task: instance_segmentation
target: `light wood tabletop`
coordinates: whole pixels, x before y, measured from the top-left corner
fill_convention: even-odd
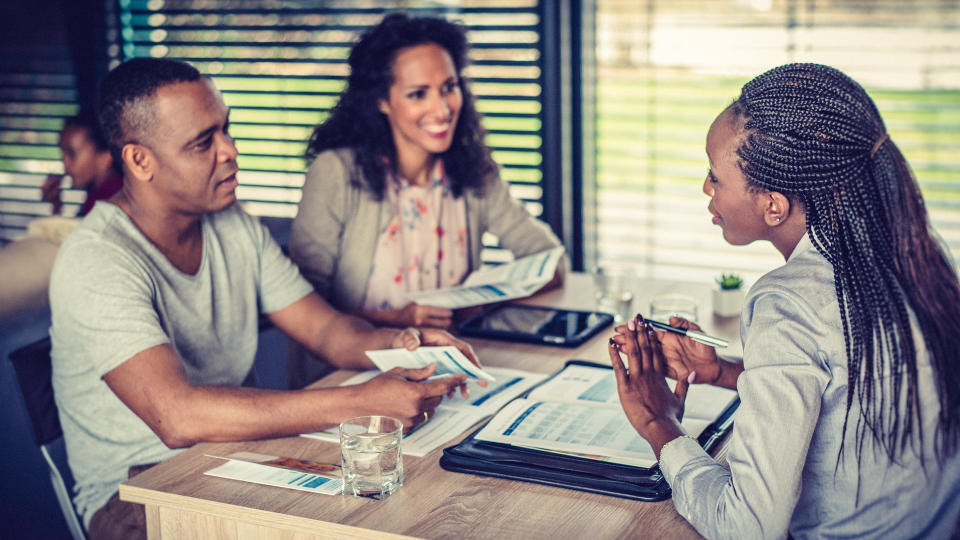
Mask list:
[[[299,436],[259,441],[199,444],[125,482],[120,488],[121,499],[146,505],[149,538],[274,538],[278,539],[419,537],[424,538],[512,538],[557,540],[587,538],[700,538],[675,511],[671,501],[648,503],[523,482],[449,472],[438,466],[442,448],[422,458],[404,456],[404,486],[384,501],[344,496],[329,496],[212,477],[202,474],[224,462],[213,457],[244,451],[336,463],[340,462],[338,445]],[[561,368],[566,360],[576,358],[607,362],[606,343],[613,331],[609,328],[582,346],[574,349],[470,339],[483,363],[549,374]],[[703,330],[729,339],[733,355],[739,351],[738,321],[711,317],[709,284],[648,281],[636,293],[634,308],[643,312],[653,296],[665,292],[682,292],[698,299]],[[558,307],[589,309],[593,307],[593,286],[588,274],[570,274],[562,288],[542,293],[523,302]],[[339,370],[319,382],[324,386],[338,385],[354,373]]]

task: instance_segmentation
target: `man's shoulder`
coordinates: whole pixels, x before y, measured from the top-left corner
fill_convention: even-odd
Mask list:
[[[131,252],[139,242],[136,236],[138,232],[123,212],[113,204],[101,203],[94,207],[65,239],[58,253],[57,260],[79,257],[102,257],[109,258],[117,252]]]

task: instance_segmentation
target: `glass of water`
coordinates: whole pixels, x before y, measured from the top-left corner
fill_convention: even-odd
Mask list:
[[[596,309],[613,314],[616,323],[622,323],[633,314],[632,306],[634,297],[633,291],[635,276],[632,267],[616,264],[606,264],[596,268],[593,273]]]
[[[674,293],[667,293],[655,296],[651,302],[648,318],[660,321],[669,324],[670,317],[674,316],[682,318],[692,322],[697,322],[697,300],[689,295]]]
[[[366,497],[382,500],[394,492],[403,483],[403,470],[400,450],[403,425],[400,420],[386,416],[364,416],[348,420],[339,425],[343,486],[343,494]]]

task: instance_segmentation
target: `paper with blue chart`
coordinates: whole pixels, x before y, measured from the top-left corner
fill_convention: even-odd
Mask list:
[[[445,397],[428,422],[424,423],[412,432],[406,435],[401,443],[401,453],[415,457],[422,457],[443,445],[494,413],[510,401],[543,380],[547,375],[506,368],[488,367],[483,370],[495,379],[484,387],[478,384],[479,379],[467,378],[468,398],[464,398],[457,389],[453,397]],[[339,443],[338,429],[334,427],[326,430],[302,435],[301,436]],[[361,384],[380,374],[378,369],[359,373],[344,382],[342,386]]]
[[[536,389],[525,399],[518,399],[508,404],[476,435],[476,439],[496,442],[642,467],[649,467],[656,464],[656,457],[650,445],[637,434],[620,407],[615,378],[612,370],[571,364],[552,379]],[[705,385],[692,385],[688,392],[682,425],[689,435],[696,437],[737,397],[736,391]],[[668,379],[671,387],[676,383]]]
[[[461,286],[415,292],[408,295],[408,300],[417,304],[456,309],[527,297],[536,292],[553,279],[558,265],[564,254],[564,247],[557,247],[500,265],[481,268],[468,276]]]

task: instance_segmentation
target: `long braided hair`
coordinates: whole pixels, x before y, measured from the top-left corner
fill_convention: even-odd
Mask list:
[[[819,252],[832,264],[848,360],[848,385],[846,431],[854,398],[858,400],[861,412],[856,420],[858,457],[868,432],[892,460],[901,455],[914,436],[923,442],[917,363],[917,347],[911,329],[910,309],[914,313],[935,373],[940,404],[935,448],[939,460],[957,451],[960,425],[960,293],[956,272],[932,233],[917,181],[896,145],[890,140],[876,106],[860,85],[836,69],[816,64],[791,64],[772,69],[747,83],[731,111],[744,122],[745,137],[738,151],[740,165],[750,185],[780,193],[802,204],[807,218],[807,234]]]
[[[488,178],[497,168],[489,149],[484,143],[485,136],[469,85],[461,74],[467,63],[468,44],[464,27],[444,19],[431,17],[409,17],[401,12],[388,15],[378,24],[362,34],[349,55],[350,73],[346,87],[327,119],[315,128],[308,142],[305,155],[310,161],[325,150],[346,147],[353,149],[367,185],[361,185],[359,178],[351,178],[352,182],[367,188],[379,199],[383,196],[386,184],[385,159],[394,171],[397,166],[397,155],[389,122],[376,106],[379,100],[388,99],[393,77],[394,60],[401,50],[418,45],[434,43],[444,48],[453,60],[463,100],[451,145],[441,156],[453,195],[460,196],[467,187],[480,192]]]

